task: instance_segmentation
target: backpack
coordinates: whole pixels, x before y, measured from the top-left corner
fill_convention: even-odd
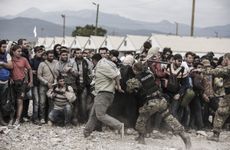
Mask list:
[[[168,79],[167,88],[168,91],[174,93],[178,92],[180,87],[180,84],[177,77],[178,77],[179,73],[180,74],[181,72],[183,77],[184,67],[181,67],[181,68],[178,72],[177,74],[173,74],[171,69],[171,65],[169,68],[170,70],[170,74]]]
[[[10,70],[6,68],[2,67],[0,69],[0,80],[3,81],[7,81],[10,77]],[[2,55],[1,53],[0,56],[0,62],[3,62],[1,61],[6,62],[7,62],[7,53],[6,52]]]

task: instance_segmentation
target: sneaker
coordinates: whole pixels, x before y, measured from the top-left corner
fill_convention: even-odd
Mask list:
[[[6,128],[7,129],[3,131],[4,134],[8,134],[10,131],[10,129]]]
[[[20,126],[20,124],[18,120],[17,119],[13,125],[14,129],[18,129]]]
[[[41,119],[40,122],[41,124],[45,124],[45,122],[46,124],[45,119]]]
[[[49,126],[52,126],[53,125],[52,121],[49,120],[48,123]]]
[[[29,122],[29,118],[28,117],[24,117],[21,119],[25,122]]]
[[[33,123],[36,125],[41,125],[40,121],[38,119],[34,119],[36,120],[33,120]]]
[[[119,128],[119,133],[121,137],[122,140],[124,137],[124,123],[122,123],[121,126],[120,130]]]
[[[8,128],[11,129],[15,128],[13,126],[13,119],[11,119],[8,124]]]

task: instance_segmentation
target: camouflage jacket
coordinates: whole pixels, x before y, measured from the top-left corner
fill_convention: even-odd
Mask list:
[[[230,88],[230,65],[227,65],[229,66],[214,68],[216,69],[208,69],[204,70],[205,75],[206,74],[210,74],[215,76],[222,77],[224,80],[224,87],[226,88]]]
[[[221,77],[215,77],[213,83],[214,94],[216,97],[220,97],[225,95],[225,90],[223,84],[224,86],[223,78]]]
[[[204,75],[203,79],[204,93],[205,94],[209,97],[214,97],[213,82],[212,75],[206,75],[208,74]]]

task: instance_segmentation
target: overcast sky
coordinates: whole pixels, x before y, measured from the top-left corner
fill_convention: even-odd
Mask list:
[[[114,14],[118,14],[125,17],[132,19],[153,22],[158,22],[163,20],[167,20],[171,22],[177,22],[186,24],[190,25],[191,21],[192,5],[192,0],[0,0],[1,9],[0,10],[0,16],[13,15],[23,11],[29,8],[34,7],[38,8],[43,11],[52,11],[73,10],[92,9],[96,9],[96,6],[92,4],[93,1],[100,4],[100,11]],[[230,0],[196,0],[195,26],[204,27],[216,25],[221,25],[230,24],[230,8]]]

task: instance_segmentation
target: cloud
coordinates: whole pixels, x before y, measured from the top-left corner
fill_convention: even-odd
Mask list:
[[[94,5],[91,5],[93,1],[100,4],[100,11],[117,14],[127,17],[131,19],[153,22],[157,22],[163,20],[168,20],[172,22],[178,22],[188,24],[190,24],[191,20],[192,6],[192,0],[131,0],[133,1],[127,0],[71,0],[0,0],[2,8],[5,9],[0,9],[0,13],[3,17],[8,14],[16,14],[21,12],[31,7],[35,7],[40,9],[43,11],[56,11],[71,10],[92,9],[96,9]],[[229,5],[230,7],[230,0],[196,0],[196,4],[195,25],[200,26],[209,26],[223,24],[229,24],[230,22],[229,16],[230,12]]]

